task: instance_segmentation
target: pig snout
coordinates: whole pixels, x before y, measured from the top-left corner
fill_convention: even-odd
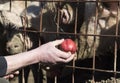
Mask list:
[[[6,49],[9,54],[15,54],[19,53],[23,51],[22,48],[23,50],[22,46],[23,47],[22,45],[16,42],[17,43],[9,42],[6,44]]]

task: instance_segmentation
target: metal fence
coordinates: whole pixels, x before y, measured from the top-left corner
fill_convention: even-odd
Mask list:
[[[6,6],[5,10],[15,13],[20,17],[17,18],[21,18],[20,22],[22,22],[21,25],[17,26],[17,22],[11,22],[16,25],[15,30],[24,32],[24,39],[29,32],[31,34],[36,33],[40,35],[37,38],[38,42],[37,46],[38,46],[52,40],[63,38],[69,38],[73,39],[76,43],[78,48],[76,54],[75,59],[69,63],[68,64],[64,64],[56,65],[50,68],[45,65],[39,64],[37,64],[37,66],[31,66],[30,69],[34,67],[38,69],[36,69],[37,75],[35,72],[34,77],[36,77],[36,83],[90,83],[119,83],[120,75],[120,63],[119,59],[120,39],[119,31],[120,9],[120,1],[118,0],[3,0],[5,1],[1,1],[0,0],[1,4],[0,8],[2,12]],[[20,75],[18,83],[24,83],[26,78],[24,78],[25,72],[23,72],[25,70],[23,70]],[[28,43],[24,43],[25,51],[29,51],[28,50],[25,44],[27,44]],[[12,30],[14,29],[12,28],[8,28]],[[33,37],[33,39],[32,43],[35,39]],[[8,3],[7,5],[5,4]]]

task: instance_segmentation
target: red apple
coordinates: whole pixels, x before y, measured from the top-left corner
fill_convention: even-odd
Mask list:
[[[65,39],[62,43],[61,45],[60,43],[60,49],[66,52],[71,52],[72,54],[76,52],[77,48],[76,44],[73,40],[69,39]]]

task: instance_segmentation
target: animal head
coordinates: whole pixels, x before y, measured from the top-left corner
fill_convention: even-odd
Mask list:
[[[38,39],[37,35],[35,35],[31,33],[29,34],[30,33],[25,34],[24,32],[16,31],[11,31],[13,32],[9,32],[7,35],[6,49],[9,54],[15,54],[23,52],[27,50],[29,50],[38,46]]]
[[[24,51],[24,50],[23,39],[22,41],[23,37],[22,39],[22,34],[18,33],[13,34],[12,32],[12,35],[7,37],[6,49],[9,54],[14,54],[19,53]]]

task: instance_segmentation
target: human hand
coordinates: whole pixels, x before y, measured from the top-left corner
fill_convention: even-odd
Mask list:
[[[3,78],[7,79],[11,79],[15,77],[15,76],[19,74],[19,71],[16,71],[12,73],[3,77]]]
[[[57,40],[49,42],[40,46],[40,47],[36,49],[37,51],[35,52],[39,53],[37,55],[39,56],[38,59],[41,63],[48,64],[53,64],[62,63],[66,63],[70,61],[74,58],[74,54],[69,53],[71,52],[66,52],[62,51],[56,47],[59,45],[65,40],[63,39],[60,40]]]

